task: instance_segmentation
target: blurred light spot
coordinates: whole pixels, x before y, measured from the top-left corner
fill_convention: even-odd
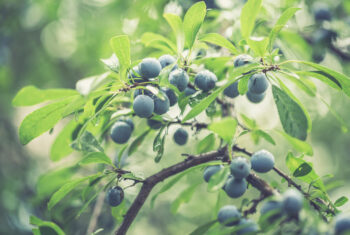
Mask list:
[[[225,9],[229,9],[233,8],[233,7],[235,4],[236,3],[232,0],[216,0],[215,3],[221,8]]]
[[[139,22],[139,18],[129,19],[125,18],[123,22],[123,24],[122,29],[125,34],[129,34],[129,35],[133,34],[136,30]]]
[[[164,9],[164,13],[171,13],[176,15],[181,16],[183,12],[183,8],[176,2],[174,1],[173,1],[169,2],[169,3],[165,5]]]
[[[157,10],[156,8],[152,6],[152,8],[151,6],[148,12],[149,17],[152,19],[158,19],[158,15]]]
[[[41,21],[43,17],[43,11],[39,4],[32,3],[26,10],[21,19],[21,22],[24,28],[35,28]]]
[[[69,25],[69,22],[63,21],[57,21],[49,24],[45,27],[41,35],[42,41],[46,50],[51,56],[59,58],[67,58],[71,56],[75,51],[77,47],[77,41],[75,35],[76,34],[74,28]]]

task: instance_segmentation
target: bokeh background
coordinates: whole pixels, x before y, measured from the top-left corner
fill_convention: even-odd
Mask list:
[[[164,11],[182,15],[193,2],[189,0],[168,1],[164,0],[61,0],[54,1],[44,0],[1,0],[0,5],[0,183],[0,234],[32,234],[28,218],[32,214],[47,220],[52,219],[69,234],[85,234],[92,210],[73,221],[74,213],[81,205],[79,201],[66,199],[69,206],[53,215],[47,212],[46,205],[50,192],[39,196],[36,185],[40,176],[50,169],[68,166],[74,156],[54,164],[49,158],[50,146],[57,132],[43,135],[25,146],[19,144],[17,130],[22,119],[37,107],[16,108],[11,107],[11,101],[17,91],[25,85],[34,85],[40,88],[73,88],[79,79],[104,72],[105,68],[99,59],[111,57],[112,51],[108,43],[111,37],[120,34],[128,34],[132,42],[132,55],[135,60],[150,56],[159,56],[153,49],[145,48],[140,39],[144,32],[155,32],[167,36],[172,32],[162,17]],[[321,25],[314,21],[312,12],[315,3],[321,1],[283,0],[265,0],[263,9],[259,17],[259,33],[264,34],[268,33],[267,25],[273,23],[285,8],[292,6],[302,7],[287,29],[282,32],[280,39],[276,44],[287,58],[313,60],[350,76],[350,1],[344,0],[323,1],[332,13],[332,20]],[[325,176],[329,194],[333,200],[350,193],[350,134],[342,131],[343,127],[321,101],[305,97],[294,89],[308,109],[313,119],[313,129],[308,141],[313,145],[315,154],[309,158],[320,176]],[[170,206],[176,195],[190,183],[201,182],[201,175],[191,174],[170,191],[160,196],[153,209],[147,202],[129,234],[187,234],[197,226],[213,218],[217,196],[207,192],[205,185],[198,187],[191,201],[181,207],[177,214],[170,213]],[[215,0],[207,1],[209,12],[203,31],[219,32],[236,43],[239,27],[239,13],[244,3],[244,0]],[[164,160],[157,166],[153,160],[153,152],[146,147],[128,161],[130,168],[146,176],[170,164],[182,160],[178,153],[191,151],[194,147],[190,144],[180,148],[168,141]],[[259,120],[259,124],[266,130],[270,130],[279,125],[270,94],[261,105],[250,105],[243,96],[236,101],[237,110]],[[316,81],[318,93],[345,121],[345,126],[350,127],[350,102],[346,96]],[[262,141],[256,147],[248,137],[241,140],[241,145],[252,151],[261,148],[266,148],[276,154],[277,164],[280,168],[286,169],[284,160],[290,146],[276,135],[271,133],[278,141],[276,147]],[[104,208],[98,220],[98,226],[106,229],[100,234],[109,234],[117,225],[108,208]],[[312,36],[322,27],[333,30],[337,35],[331,45],[326,43],[316,43]],[[273,172],[263,177],[275,183],[281,183]],[[131,199],[136,195],[137,190],[132,188],[127,193]],[[257,191],[251,189],[246,197],[257,197]],[[222,203],[236,201],[222,197]],[[346,210],[350,208],[349,203],[340,208]]]

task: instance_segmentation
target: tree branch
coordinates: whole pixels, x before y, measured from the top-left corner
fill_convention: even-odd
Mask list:
[[[148,197],[154,186],[160,182],[170,177],[186,170],[192,167],[208,162],[216,160],[228,161],[228,156],[227,145],[219,150],[197,155],[189,155],[190,157],[181,162],[164,169],[159,172],[155,174],[150,176],[144,180],[142,187],[130,208],[128,210],[121,225],[118,229],[115,234],[118,235],[124,235],[127,231],[137,215],[143,205]],[[265,181],[252,172],[247,178],[247,181],[254,187],[260,191],[265,197],[279,193],[274,189]]]

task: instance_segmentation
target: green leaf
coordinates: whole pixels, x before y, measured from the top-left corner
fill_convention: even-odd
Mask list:
[[[207,152],[211,150],[213,150],[215,143],[215,137],[213,133],[212,133],[208,135],[199,142],[196,147],[197,151],[198,154]]]
[[[275,77],[279,82],[280,86],[286,94],[298,104],[302,110],[305,115],[305,116],[307,120],[307,127],[308,125],[307,131],[310,132],[312,128],[312,120],[307,110],[300,100],[296,97],[293,93],[282,81],[282,80],[277,77]]]
[[[221,189],[224,185],[227,179],[230,174],[230,170],[228,167],[224,167],[226,168],[223,168],[210,177],[210,179],[208,183],[208,191],[210,192],[214,192]]]
[[[175,53],[177,52],[177,48],[175,44],[171,41],[163,36],[162,35],[149,32],[147,32],[143,34],[141,38],[141,42],[147,47],[151,47],[155,48],[171,53]]]
[[[265,140],[273,145],[277,145],[276,144],[274,140],[269,134],[262,130],[255,130],[254,133],[259,136],[265,139]]]
[[[124,219],[124,215],[125,215],[127,209],[125,200],[124,199],[120,205],[116,207],[112,207],[111,209],[111,213],[114,218],[119,222],[120,222]]]
[[[185,35],[186,43],[188,47],[188,48],[192,48],[199,30],[204,20],[206,13],[206,5],[204,1],[201,1],[191,6],[186,13],[184,17],[184,23],[183,21]]]
[[[189,234],[192,235],[202,235],[206,233],[212,226],[218,222],[216,219],[211,221],[210,221],[198,227],[193,231]]]
[[[78,121],[77,123],[75,119],[72,119],[61,131],[56,138],[54,142],[51,147],[50,153],[50,157],[52,161],[58,161],[65,157],[71,153],[73,152],[73,150],[70,145],[71,145],[73,138],[73,133],[77,126],[78,126]]]
[[[338,207],[342,206],[346,203],[348,202],[348,198],[344,196],[343,196],[339,198],[335,201],[334,206]]]
[[[71,147],[78,151],[87,152],[96,152],[98,151],[103,152],[104,150],[93,134],[88,131],[84,131],[80,138],[76,140],[72,143]]]
[[[199,40],[202,41],[210,43],[226,48],[233,54],[238,54],[238,52],[237,50],[231,42],[221,35],[216,33],[207,33],[209,34],[205,34],[199,37]]]
[[[245,66],[244,66],[237,68],[235,68],[230,74],[229,72],[230,77],[227,81],[227,83],[216,90],[208,96],[202,100],[189,111],[186,115],[182,121],[183,122],[184,122],[193,118],[200,114],[203,111],[210,105],[223,90],[234,82],[238,80],[238,77],[245,73],[254,69],[257,68],[257,64],[250,64]]]
[[[232,143],[231,142],[235,134],[237,125],[237,121],[233,118],[227,117],[228,118],[223,118],[222,120],[215,122],[211,123],[207,128],[217,134],[228,143]]]
[[[28,143],[35,138],[54,127],[54,126],[59,120],[63,118],[62,113],[68,103],[69,104],[72,100],[72,96],[65,99],[48,105],[36,110],[25,117],[21,124],[19,128],[19,132],[20,142],[24,145]]]
[[[273,84],[272,89],[274,98],[282,125],[285,132],[293,137],[297,138],[301,140],[305,140],[307,136],[308,125],[308,121],[306,116],[302,108],[282,90]]]
[[[314,170],[313,168],[309,173],[303,176],[297,178],[309,184],[312,184],[313,186],[318,188],[324,192],[325,192],[325,187],[321,179],[316,173]],[[301,165],[305,163],[312,167],[312,163],[307,162],[301,158],[294,157],[292,153],[290,151],[287,155],[286,160],[286,164],[290,172],[294,173]]]
[[[247,39],[247,42],[250,48],[252,49],[256,56],[264,57],[269,42],[269,38],[263,37],[255,38],[257,37],[251,37]]]
[[[250,77],[251,76],[245,76],[241,79],[240,80],[238,84],[238,90],[240,95],[244,95],[248,90],[248,84]]]
[[[312,67],[320,71],[322,75],[323,75],[329,79],[330,80],[339,85],[340,85],[340,87],[344,92],[347,96],[350,96],[350,78],[347,76],[334,70],[333,70],[321,65],[306,61],[290,60],[283,63],[299,63],[304,64],[308,66]],[[320,77],[316,77],[314,78],[318,78]]]
[[[129,156],[133,154],[142,143],[147,135],[150,133],[151,129],[148,129],[145,131],[134,140],[130,145],[130,146],[128,150],[128,154]]]
[[[82,99],[89,95],[94,91],[106,84],[112,81],[114,81],[109,77],[110,73],[111,72],[106,72],[106,73],[81,79],[76,82],[76,89],[80,94],[84,96],[85,97],[79,97],[82,101],[83,103],[81,104],[85,104],[85,99]]]
[[[29,106],[41,103],[45,101],[47,101],[59,99],[69,97],[74,95],[78,95],[78,92],[74,90],[70,89],[49,89],[43,90],[39,89],[34,86],[27,86],[23,88],[16,94],[16,95],[12,101],[12,105],[15,106]]]
[[[304,79],[304,81],[296,74],[291,74],[283,71],[279,71],[279,73],[284,74],[282,75],[291,81],[307,94],[312,97],[314,97],[316,96],[316,92],[315,88],[310,86],[308,82],[307,84],[307,80]]]
[[[110,158],[105,154],[101,152],[91,152],[84,156],[83,158],[79,163],[80,165],[84,165],[94,163],[98,163],[110,165],[114,167],[114,166]]]
[[[250,129],[255,129],[257,126],[256,122],[254,121],[256,120],[251,119],[245,115],[244,114],[240,114],[241,117],[243,121],[245,126]]]
[[[166,20],[172,29],[176,37],[177,46],[177,50],[178,54],[182,53],[184,47],[185,39],[184,29],[183,24],[181,18],[177,15],[169,13],[167,13],[162,16],[166,19]]]
[[[120,36],[115,36],[110,39],[110,44],[119,61],[120,65],[124,68],[129,68],[131,64],[130,51],[130,44],[129,37],[126,35],[118,35]]]
[[[295,177],[299,177],[304,176],[308,174],[312,171],[312,167],[307,163],[305,163],[307,162],[303,163],[293,172],[293,176]]]
[[[53,194],[48,203],[48,209],[50,210],[60,201],[70,192],[74,189],[80,184],[89,179],[97,177],[101,175],[100,173],[97,174],[81,178],[75,179],[63,185],[58,191]]]
[[[326,84],[331,87],[337,90],[341,91],[342,89],[342,87],[338,80],[333,77],[334,76],[329,76],[329,75],[323,72],[319,71],[296,71],[295,73],[301,76],[305,76],[314,78],[318,79]]]
[[[278,34],[286,24],[289,20],[290,18],[294,16],[294,14],[301,8],[299,8],[292,7],[285,10],[277,21],[273,28],[272,29],[269,36],[270,45],[270,49],[272,49],[272,46],[274,41]]]
[[[241,13],[240,19],[241,27],[241,31],[243,38],[248,39],[252,32],[254,27],[256,18],[260,10],[262,2],[262,0],[249,0],[244,6]]]
[[[73,177],[76,172],[77,172],[78,168],[77,166],[72,166],[61,169],[53,170],[52,170],[40,176],[37,182],[36,187],[37,194],[40,198],[44,198],[47,197],[56,191],[63,185]]]
[[[172,214],[176,214],[181,205],[185,203],[188,203],[191,199],[199,184],[195,184],[197,185],[191,185],[179,194],[176,199],[175,199],[171,205],[171,209],[170,209]]]
[[[311,146],[311,145],[304,141],[302,141],[296,138],[294,138],[284,132],[280,131],[277,132],[280,133],[295,149],[302,153],[304,153],[310,156],[314,155],[313,154],[313,150]]]
[[[33,216],[30,216],[29,223],[38,227],[48,227],[54,230],[57,234],[58,235],[65,235],[64,231],[57,225],[54,223],[50,221],[44,221],[35,216],[31,215]],[[40,231],[40,230],[36,230],[36,232],[37,234],[40,234]],[[39,231],[39,233],[38,233],[37,232]]]

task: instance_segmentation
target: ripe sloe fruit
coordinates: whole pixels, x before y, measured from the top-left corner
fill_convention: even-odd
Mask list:
[[[185,145],[187,143],[188,135],[187,131],[182,128],[180,128],[176,130],[173,137],[174,137],[174,141],[179,145]]]
[[[196,74],[195,79],[195,85],[200,89],[206,92],[214,88],[217,80],[217,78],[215,74],[207,70],[205,70]]]
[[[115,143],[122,144],[127,142],[131,136],[132,130],[131,126],[127,123],[123,121],[118,121],[112,126],[110,135],[112,139]]]
[[[229,96],[227,97],[233,98],[237,97],[239,94],[238,87],[238,83],[237,81],[235,82],[226,88],[225,87],[224,94],[224,95]]]
[[[269,84],[265,74],[263,73],[256,73],[251,76],[248,82],[248,91],[251,93],[260,94],[265,92],[268,87],[268,83]]]
[[[251,168],[251,164],[246,158],[242,157],[238,157],[233,159],[230,165],[231,174],[237,179],[242,179],[247,177],[250,173]]]
[[[203,177],[206,182],[209,182],[210,178],[221,169],[224,167],[221,165],[215,165],[213,166],[209,166],[204,170]]]
[[[301,209],[302,209],[303,203],[303,198],[302,194],[298,191],[294,189],[288,189],[283,195],[282,205],[283,211],[287,214],[291,216],[297,216]]]
[[[179,69],[177,69],[173,71],[169,74],[169,82],[178,88],[179,91],[184,91],[186,88],[189,82],[189,77],[185,70]]]
[[[167,96],[168,97],[170,106],[172,106],[176,104],[178,99],[177,98],[176,94],[175,93],[172,89],[169,88],[165,88],[167,89],[164,89],[164,91]]]
[[[256,152],[252,155],[251,160],[252,169],[257,172],[261,173],[265,173],[271,170],[274,166],[274,162],[275,162],[273,154],[266,150],[261,150],[257,152]]]
[[[244,179],[237,179],[233,177],[228,179],[224,187],[224,189],[228,196],[232,198],[237,198],[243,195],[245,192],[247,188],[247,181]]]
[[[135,99],[133,104],[133,108],[136,115],[143,118],[146,118],[151,116],[154,110],[154,103],[153,99],[148,96],[144,95],[138,95]]]
[[[160,73],[162,67],[158,60],[153,58],[144,58],[138,66],[139,71],[142,78],[147,79],[153,78],[157,77]]]
[[[220,224],[227,226],[233,226],[238,224],[240,220],[241,216],[241,214],[238,210],[234,205],[226,205],[219,210],[218,215],[218,220]]]
[[[243,55],[239,55],[235,58],[234,63],[234,67],[238,67],[251,63],[253,59],[250,55],[242,54]]]
[[[124,192],[122,188],[118,186],[116,186],[108,190],[107,195],[107,201],[110,206],[114,207],[120,205],[124,198]]]

